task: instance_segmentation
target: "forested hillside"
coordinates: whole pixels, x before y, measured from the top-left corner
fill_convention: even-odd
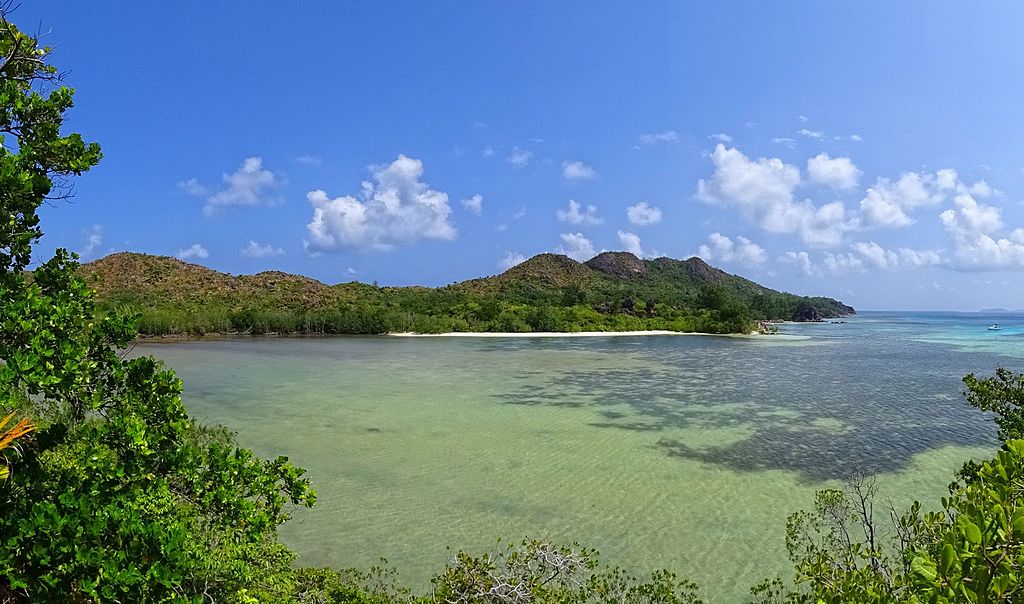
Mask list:
[[[101,309],[126,309],[141,312],[140,332],[150,335],[225,333],[352,333],[483,331],[516,332],[545,331],[602,331],[659,329],[721,333],[748,332],[761,320],[813,320],[853,314],[854,309],[830,298],[798,296],[777,291],[712,267],[697,257],[683,261],[666,258],[644,260],[625,252],[605,252],[582,264],[562,255],[540,254],[497,276],[476,279],[438,288],[414,287],[381,287],[355,282],[329,286],[309,278],[278,272],[234,276],[172,258],[132,253],[117,253],[81,267],[86,282],[95,288]]]

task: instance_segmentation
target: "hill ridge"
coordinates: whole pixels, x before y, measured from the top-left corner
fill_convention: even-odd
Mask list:
[[[832,298],[799,296],[780,292],[715,267],[697,257],[680,260],[664,257],[645,260],[625,251],[607,251],[582,263],[562,254],[541,253],[498,274],[435,288],[416,286],[380,287],[354,281],[329,285],[311,277],[274,270],[237,276],[176,258],[122,251],[82,265],[79,271],[96,291],[100,309],[129,308],[143,313],[140,329],[145,333],[250,332],[379,333],[398,330],[421,331],[550,331],[560,324],[568,330],[619,330],[622,326],[743,331],[761,319],[814,320],[856,313],[854,309]],[[328,315],[338,323],[328,327]]]

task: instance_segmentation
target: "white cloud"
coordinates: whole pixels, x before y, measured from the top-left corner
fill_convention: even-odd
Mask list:
[[[827,271],[834,274],[844,274],[850,272],[859,272],[864,271],[864,264],[862,260],[853,254],[847,253],[836,253],[826,252],[823,263]]]
[[[617,234],[620,243],[625,251],[631,253],[640,258],[646,257],[646,255],[642,248],[640,238],[637,234],[630,232],[619,230]]]
[[[279,202],[278,198],[270,196],[270,192],[278,186],[279,182],[272,171],[263,169],[261,157],[251,157],[244,160],[238,170],[229,174],[225,172],[222,176],[225,187],[217,191],[213,191],[193,178],[180,182],[178,186],[191,195],[205,197],[206,201],[203,211],[208,216],[213,214],[219,209],[232,206],[272,205]]]
[[[506,157],[506,161],[510,164],[518,168],[521,168],[527,166],[533,158],[533,153],[527,150],[524,150],[514,147],[510,155]]]
[[[697,196],[707,201],[737,204],[743,210],[756,214],[761,213],[766,206],[770,211],[774,206],[792,204],[794,188],[801,182],[799,168],[786,164],[776,158],[762,158],[752,161],[736,148],[726,148],[723,144],[718,144],[711,156],[716,171],[710,180],[699,180]]]
[[[902,266],[919,267],[937,266],[943,263],[942,258],[938,252],[931,250],[917,250],[906,248],[900,248],[897,252]]]
[[[815,275],[818,271],[812,260],[810,258],[809,254],[805,251],[796,252],[792,251],[788,251],[785,255],[779,258],[779,261],[796,265],[804,275]]]
[[[596,255],[593,243],[581,233],[564,233],[559,235],[563,242],[556,250],[557,253],[563,254],[581,262],[589,259]]]
[[[808,179],[813,182],[838,189],[851,189],[857,186],[861,173],[851,159],[846,157],[831,158],[828,153],[822,153],[808,160],[807,165]]]
[[[658,132],[644,134],[640,136],[640,142],[646,145],[667,144],[673,144],[678,142],[678,136],[676,132],[672,130],[665,130]]]
[[[209,257],[209,254],[205,247],[198,243],[196,243],[187,248],[179,250],[176,256],[180,259],[186,260],[189,259],[205,259]]]
[[[320,157],[312,155],[307,154],[295,158],[294,161],[297,163],[314,167],[319,167],[323,165],[323,161]]]
[[[660,222],[662,218],[662,212],[657,206],[649,206],[647,202],[641,201],[634,205],[627,207],[626,211],[628,220],[633,226],[646,226],[656,224]]]
[[[596,215],[597,207],[593,205],[587,205],[584,211],[581,211],[582,205],[571,198],[568,202],[568,210],[559,210],[555,213],[560,221],[575,225],[581,224],[592,225],[600,224],[603,221]]]
[[[802,128],[796,133],[809,138],[820,140],[824,137],[824,132],[819,130],[810,130],[806,128]]]
[[[276,247],[269,243],[263,244],[259,243],[254,240],[250,240],[247,245],[240,250],[242,256],[253,258],[260,258],[284,255],[285,251],[280,247]]]
[[[373,182],[363,181],[359,199],[349,195],[332,199],[321,189],[306,194],[314,209],[312,220],[307,226],[311,238],[305,243],[311,252],[331,252],[349,248],[365,250],[389,250],[399,245],[414,243],[422,239],[450,241],[456,237],[456,229],[449,221],[451,210],[446,193],[432,189],[419,180],[424,171],[420,160],[400,155],[390,165],[372,167]]]
[[[982,179],[969,187],[961,186],[964,190],[960,192],[966,192],[974,197],[986,198],[992,196],[996,191]]]
[[[901,248],[894,250],[885,248],[873,241],[852,243],[850,247],[853,253],[839,254],[828,254],[825,258],[826,269],[834,273],[842,273],[855,270],[860,271],[870,268],[881,270],[895,270],[903,268],[921,268],[941,265],[943,260],[939,252],[932,250],[920,250],[908,248]]]
[[[869,188],[860,203],[861,212],[865,225],[895,228],[904,227],[914,222],[909,215],[917,208],[936,205],[942,202],[956,185],[956,174],[954,170],[941,170],[934,174],[910,172],[904,173],[894,182],[887,178],[878,178],[873,186]]]
[[[731,143],[733,139],[730,135],[723,133],[718,133],[708,136],[709,139],[717,141],[721,143]]]
[[[810,120],[809,119],[807,116],[803,115],[799,115],[798,118],[799,121],[803,123],[805,123]]]
[[[697,255],[709,262],[718,262],[735,263],[747,266],[753,266],[764,264],[767,259],[765,250],[744,236],[737,236],[735,242],[728,237],[716,232],[708,236],[709,244],[700,245]]]
[[[944,211],[939,217],[953,242],[954,248],[951,265],[955,268],[963,270],[1024,270],[1024,229],[1018,228],[1004,236],[999,236],[1004,227],[1000,208],[979,203],[969,193],[962,193],[954,198],[955,208]]]
[[[525,261],[526,257],[522,254],[509,251],[506,251],[506,253],[498,263],[498,267],[503,270],[507,270]]]
[[[485,146],[482,152],[482,156],[485,157],[489,157],[494,155],[495,151],[493,147],[489,145]]]
[[[797,142],[795,139],[787,137],[776,137],[772,139],[772,143],[781,144],[789,148],[795,148]]]
[[[870,242],[858,242],[851,245],[851,248],[858,252],[863,259],[870,265],[879,269],[886,269],[895,268],[899,262],[899,258],[896,252],[886,249],[872,241]]]
[[[565,161],[562,163],[563,171],[563,177],[571,181],[576,181],[587,180],[596,178],[597,174],[593,168],[580,161]]]
[[[848,138],[852,141],[858,142],[862,142],[863,141],[863,137],[861,135],[857,134],[850,134]]]
[[[79,255],[84,260],[91,258],[103,242],[103,229],[102,225],[95,224],[86,233],[86,242]]]
[[[842,202],[834,202],[817,207],[809,201],[795,202],[794,191],[801,181],[799,168],[785,163],[777,158],[761,158],[751,160],[737,149],[719,144],[711,156],[716,170],[710,179],[698,181],[697,198],[706,202],[736,208],[749,220],[770,233],[797,233],[806,244],[818,247],[834,246],[841,243],[844,232],[854,229],[857,221],[847,216]]]
[[[483,197],[479,194],[475,194],[470,198],[461,200],[462,206],[468,211],[479,216],[482,212]]]
[[[188,194],[195,196],[204,197],[209,195],[209,189],[203,185],[195,178],[190,178],[186,180],[178,183],[178,187]]]

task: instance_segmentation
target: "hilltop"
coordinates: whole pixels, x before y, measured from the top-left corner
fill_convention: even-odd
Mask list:
[[[727,332],[750,330],[756,320],[811,320],[854,314],[856,310],[831,298],[798,296],[771,289],[714,267],[695,257],[683,261],[669,258],[643,259],[626,252],[604,252],[583,263],[559,254],[540,254],[496,276],[470,280],[438,288],[414,287],[380,287],[356,282],[328,285],[310,278],[276,271],[234,276],[173,258],[135,253],[117,253],[79,267],[87,283],[95,289],[102,310],[124,309],[142,313],[140,332],[150,335],[220,333],[382,333],[392,331],[594,331],[636,329]]]

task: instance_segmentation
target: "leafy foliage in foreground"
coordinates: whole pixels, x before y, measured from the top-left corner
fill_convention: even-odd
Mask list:
[[[245,601],[247,590],[289,590],[291,553],[275,542],[276,527],[288,517],[288,506],[312,505],[315,496],[302,472],[284,458],[261,460],[222,433],[202,431],[191,421],[180,400],[181,381],[151,358],[125,359],[118,353],[136,336],[134,318],[113,313],[97,321],[92,292],[79,277],[75,260],[63,249],[28,276],[31,248],[41,234],[36,208],[53,192],[53,181],[85,171],[100,159],[98,145],[84,143],[79,135],[60,135],[63,113],[71,107],[72,91],[59,85],[56,69],[44,62],[48,52],[8,22],[0,4],[0,124],[13,143],[0,146],[0,407],[31,415],[38,429],[21,443],[22,456],[0,492],[0,601],[50,602]]]
[[[668,259],[642,260],[625,252],[606,252],[583,264],[555,254],[541,254],[497,276],[436,288],[414,287],[381,287],[354,282],[330,287],[308,278],[277,272],[235,277],[171,258],[127,253],[115,254],[81,267],[87,282],[97,289],[101,309],[109,311],[126,308],[141,312],[140,332],[151,335],[223,333],[335,333],[372,334],[390,332],[500,331],[504,332],[666,330],[689,332],[731,333],[751,331],[756,320],[773,319],[811,320],[854,313],[853,309],[829,298],[806,298],[776,291],[711,267],[697,257],[684,261]]]

